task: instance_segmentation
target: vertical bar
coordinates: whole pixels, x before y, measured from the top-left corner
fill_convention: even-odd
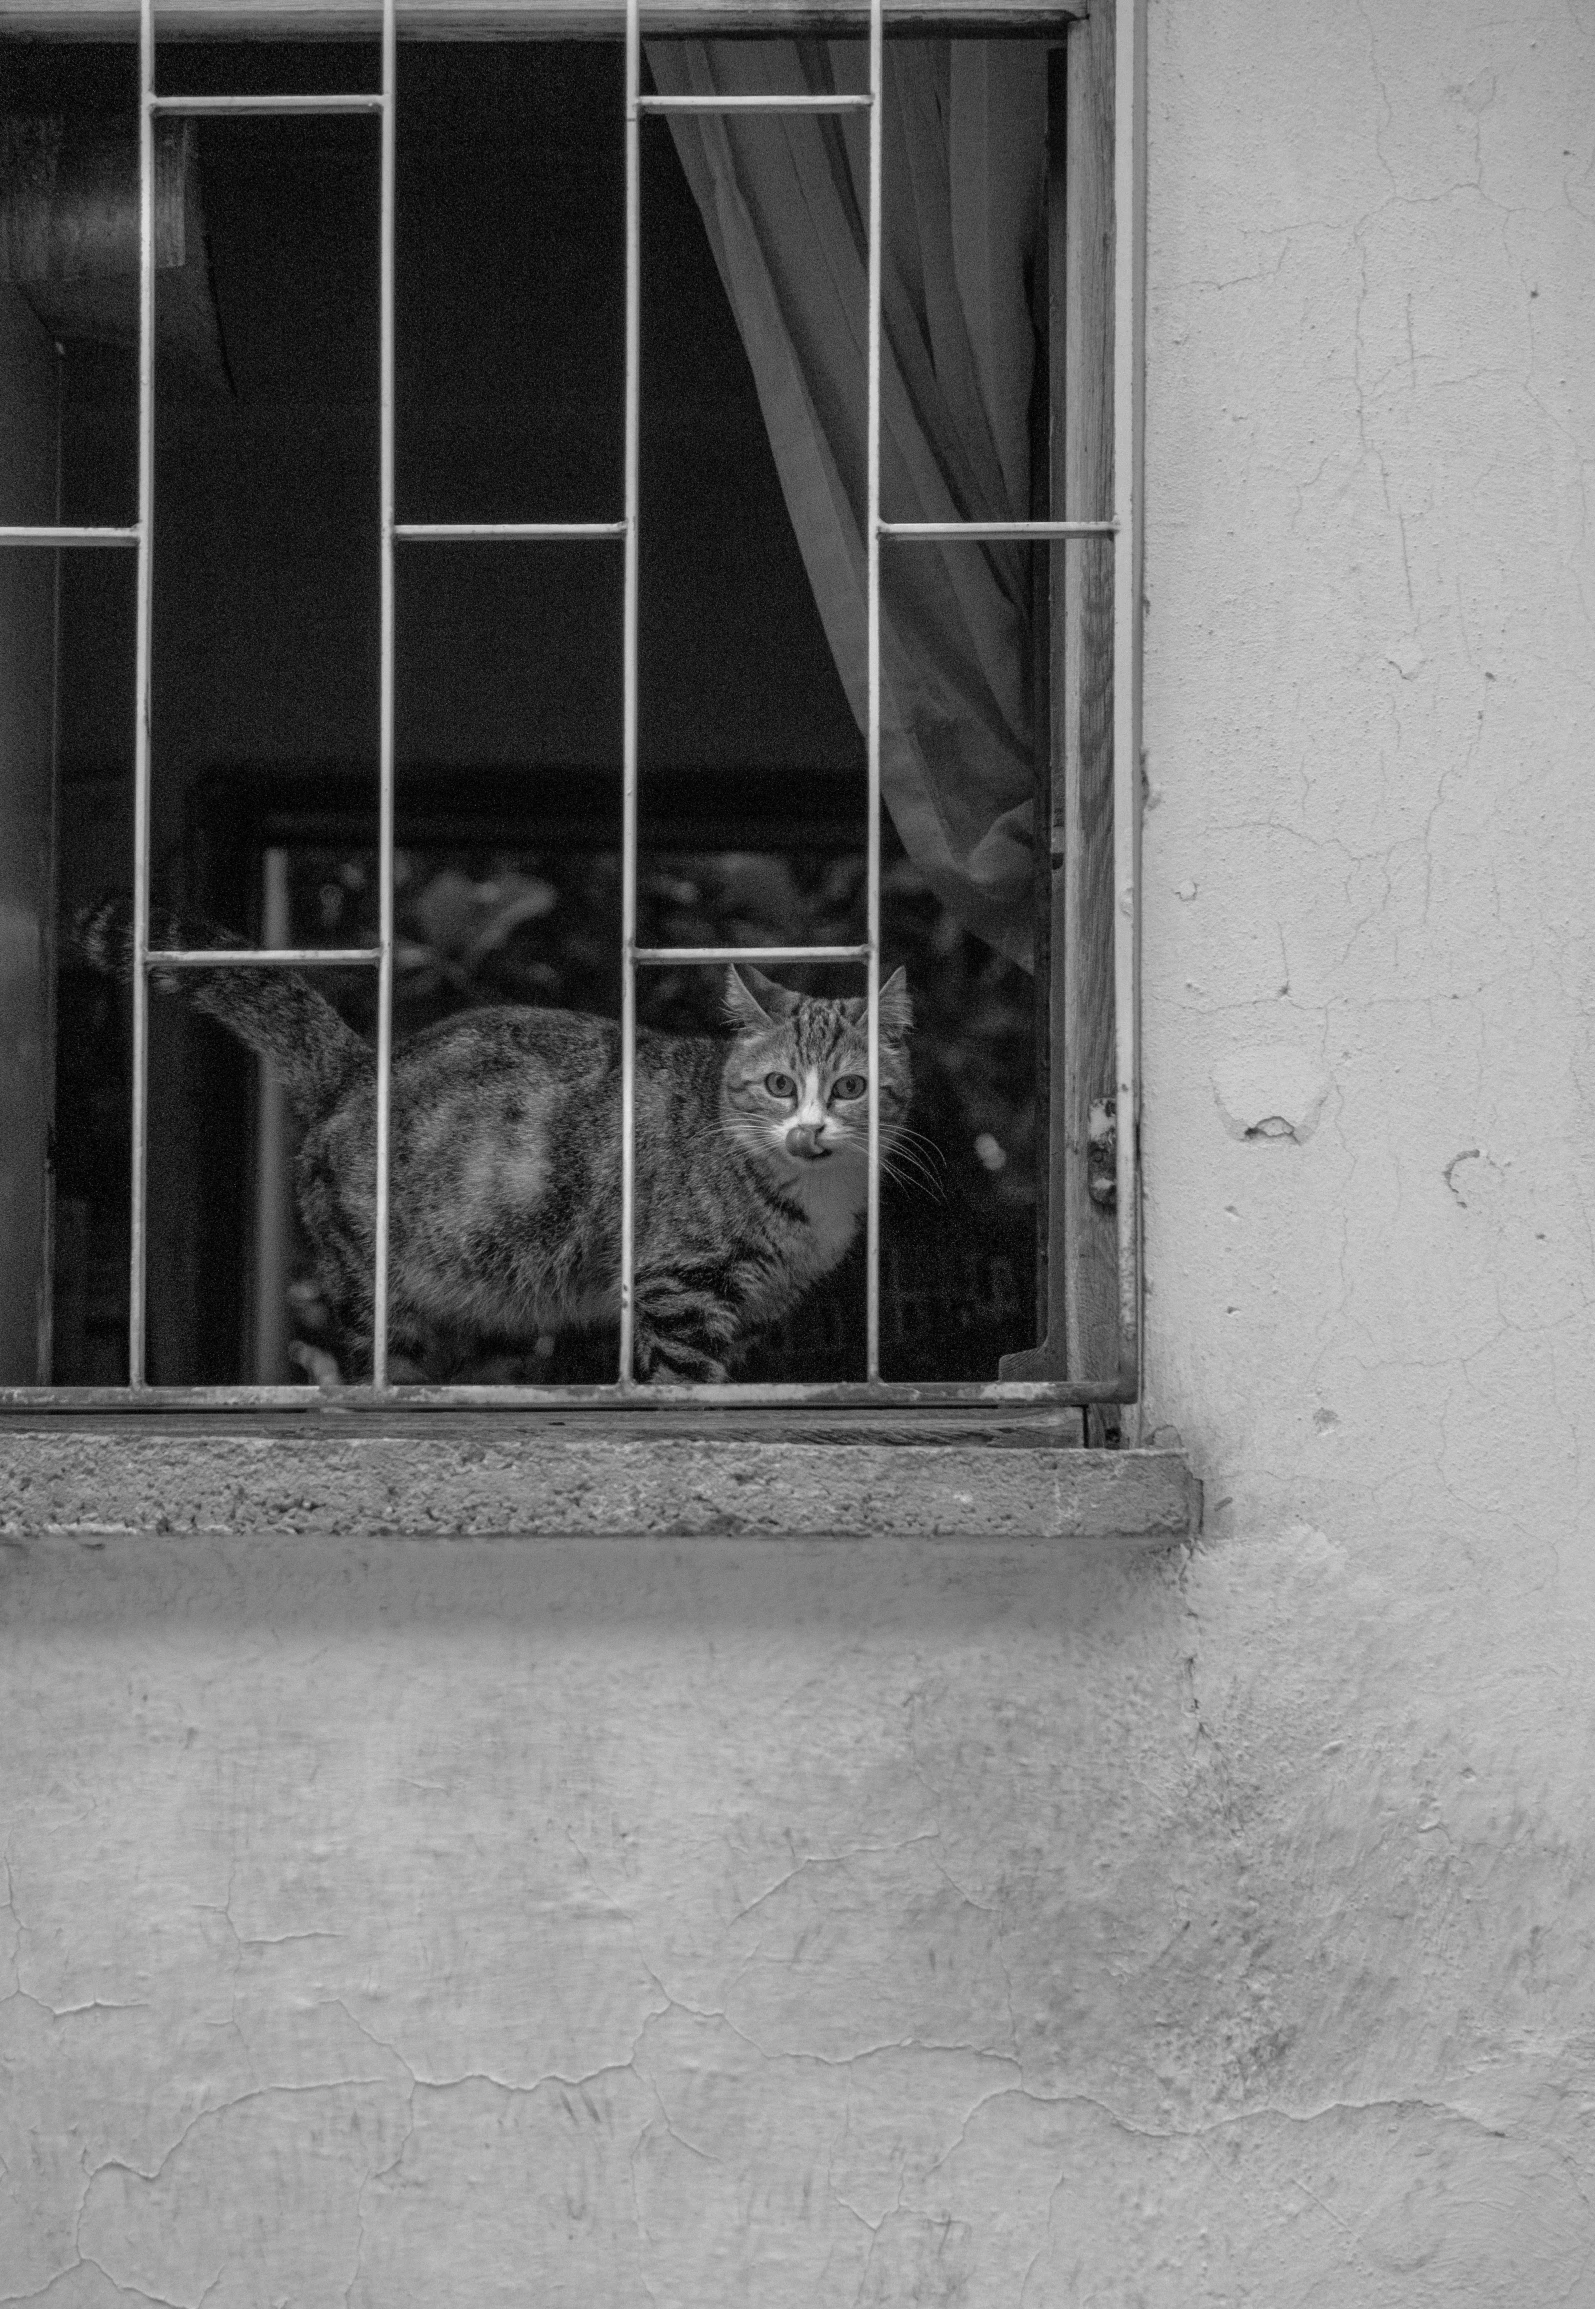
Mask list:
[[[43,946],[44,966],[44,1064],[46,1071],[46,1146],[53,1149],[56,1120],[58,961],[57,924],[59,907],[61,792],[60,770],[63,562],[59,551],[53,557],[52,614],[50,780],[46,906]],[[41,1268],[37,1314],[36,1377],[40,1386],[52,1383],[55,1348],[56,1211],[56,1163],[52,1153],[45,1166]],[[65,347],[55,346],[56,387],[55,400],[56,463],[53,519],[60,524],[64,513],[64,435]]]
[[[880,485],[883,160],[883,0],[871,0],[869,47],[869,137],[867,465],[866,538],[867,562],[867,936],[868,1124],[866,1237],[866,1379],[872,1384],[880,1379],[880,1061],[881,723]]]
[[[394,563],[396,84],[396,0],[383,0],[381,149],[379,447],[380,554],[379,898],[375,1180],[372,1325],[372,1384],[380,1390],[388,1385],[388,1342],[393,961],[394,731],[395,642]]]
[[[639,0],[627,0],[625,75],[625,221],[626,265],[624,454],[622,939],[621,1026],[621,1189],[619,1382],[624,1389],[634,1382],[636,918],[638,782],[638,674],[640,382],[640,82],[641,53]]]
[[[1117,899],[1114,922],[1117,1132],[1116,1151],[1120,1377],[1138,1399],[1141,1377],[1141,1253],[1138,1151],[1139,855],[1141,780],[1141,659],[1144,298],[1142,288],[1144,245],[1145,0],[1119,0],[1115,33],[1114,188],[1115,345],[1114,398],[1114,511],[1118,523],[1114,607],[1114,868]]]
[[[1047,1341],[1052,1300],[1051,1173],[1054,1020],[1061,1012],[1055,990],[1053,828],[1056,737],[1061,727],[1062,698],[1055,690],[1054,637],[1064,594],[1066,544],[1060,540],[1032,549],[1034,943],[1033,970],[1036,1149],[1035,1204],[1035,1337]],[[1047,50],[1047,128],[1045,188],[1036,249],[1036,275],[1045,318],[1037,350],[1038,376],[1031,409],[1031,514],[1039,520],[1062,515],[1063,499],[1054,477],[1055,442],[1062,434],[1065,345],[1064,302],[1057,286],[1066,225],[1065,144],[1067,49],[1061,41]]]
[[[153,0],[140,0],[140,261],[138,403],[138,470],[133,869],[131,980],[132,1014],[129,1341],[129,1386],[136,1390],[146,1384],[148,1048],[148,969],[150,889],[152,598],[155,310],[154,213],[154,82],[155,48]]]
[[[252,1324],[253,1342],[252,1373],[255,1384],[274,1384],[287,1380],[287,1289],[292,1196],[288,1156],[289,1106],[280,1076],[269,1061],[257,1061],[255,1220]],[[263,945],[276,952],[291,943],[289,851],[275,844],[264,851],[261,932]]]
[[[1046,991],[1051,1049],[1045,1131],[1049,1244],[1041,1344],[999,1363],[1003,1379],[1109,1380],[1119,1368],[1119,1272],[1114,1215],[1092,1195],[1092,1117],[1109,1097],[1116,1073],[1114,957],[1117,951],[1114,852],[1114,623],[1120,540],[1087,535],[1051,548],[1051,760],[1046,871],[1050,887],[1050,967]],[[1095,0],[1088,20],[1074,22],[1049,67],[1048,284],[1051,514],[1058,519],[1101,521],[1114,509],[1114,196],[1115,0]]]

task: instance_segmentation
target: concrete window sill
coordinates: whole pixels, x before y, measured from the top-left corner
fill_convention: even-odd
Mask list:
[[[213,1414],[79,1415],[63,1412],[0,1422],[0,1534],[13,1541],[55,1535],[97,1539],[138,1533],[569,1537],[573,1536],[1108,1541],[1133,1551],[1184,1544],[1200,1524],[1200,1486],[1177,1452],[1095,1451],[1058,1441],[1056,1428],[952,1421],[799,1421],[749,1415],[719,1423],[711,1436],[683,1420],[423,1413],[243,1417]]]

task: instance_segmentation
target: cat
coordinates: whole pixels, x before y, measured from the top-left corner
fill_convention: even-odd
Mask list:
[[[388,1340],[394,1376],[428,1377],[459,1364],[474,1343],[530,1346],[539,1336],[619,1322],[621,1033],[613,1021],[563,1010],[507,1005],[460,1013],[396,1045],[392,1060]],[[723,993],[729,1037],[636,1033],[634,1375],[659,1384],[723,1381],[754,1340],[840,1262],[854,1239],[867,1194],[867,1029],[864,1000],[802,997],[745,963],[727,967]],[[376,1059],[372,1049],[299,973],[237,968],[152,972],[153,983],[217,1019],[274,1068],[306,1126],[296,1165],[297,1209],[316,1256],[317,1282],[358,1373],[370,1370]],[[914,1020],[902,969],[879,992],[882,1156],[901,1135],[912,1089],[906,1039]],[[95,967],[125,979],[130,969],[130,906],[119,895],[84,910],[74,922],[76,946]],[[229,932],[164,916],[152,921],[152,944],[192,947],[241,945]]]

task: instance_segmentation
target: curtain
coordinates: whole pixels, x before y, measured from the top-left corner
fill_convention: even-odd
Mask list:
[[[881,501],[885,520],[1028,518],[1030,507],[1029,411],[1035,341],[1026,284],[1045,183],[1045,60],[1031,42],[891,41],[885,51]],[[866,715],[865,559],[868,116],[669,116],[752,368],[788,509],[845,693],[862,728]],[[1030,966],[1033,904],[1033,716],[1027,546],[887,542],[882,547],[882,797],[911,859],[957,918],[1010,958]],[[868,80],[863,41],[651,41],[647,55],[661,93],[863,92]]]

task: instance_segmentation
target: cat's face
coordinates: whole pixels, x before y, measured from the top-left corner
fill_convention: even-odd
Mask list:
[[[863,999],[843,1001],[803,998],[771,981],[748,964],[727,971],[726,1008],[738,1031],[726,1063],[723,1086],[727,1118],[741,1142],[793,1177],[810,1177],[832,1163],[862,1172],[868,1151],[868,1038]],[[906,1113],[911,1087],[905,1040],[913,1015],[901,969],[880,989],[880,1108],[883,1143],[888,1147]]]

